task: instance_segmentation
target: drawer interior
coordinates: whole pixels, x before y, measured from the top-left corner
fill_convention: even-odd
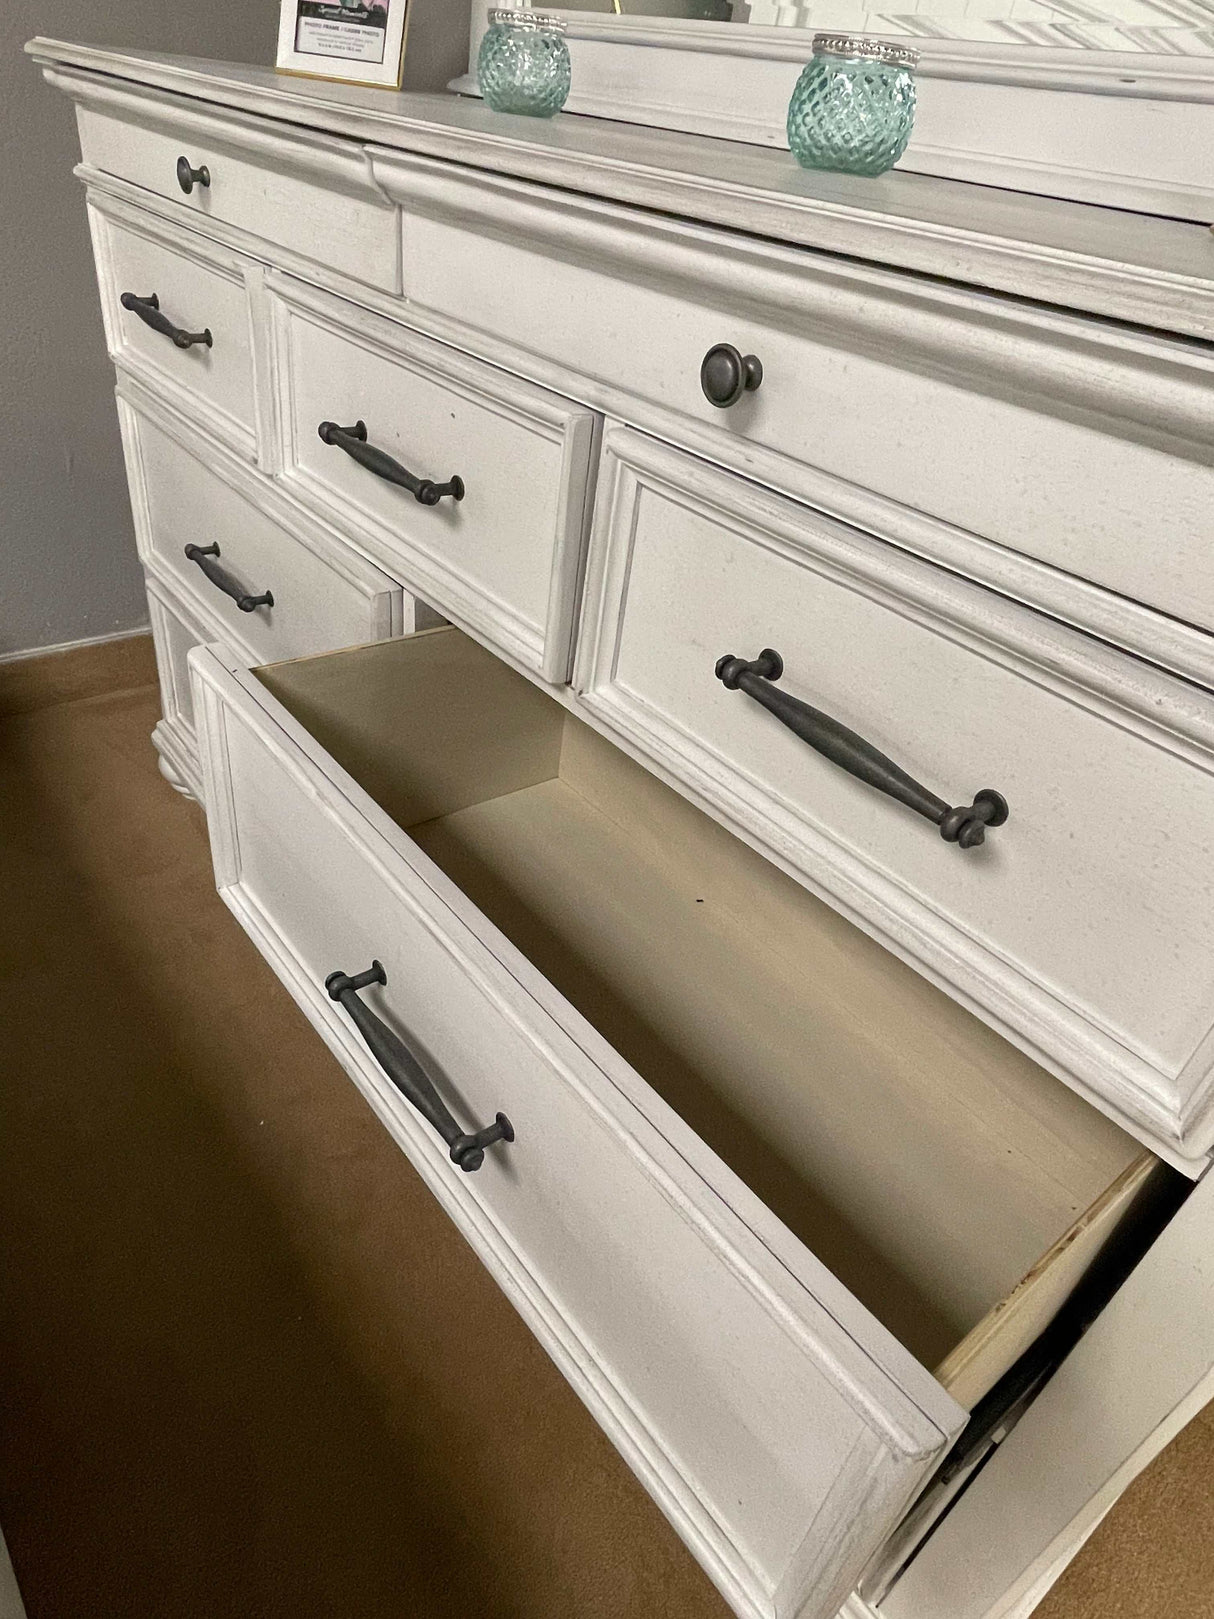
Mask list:
[[[987,1391],[1056,1310],[1157,1167],[1136,1142],[1021,1053],[539,690],[456,630],[449,629],[256,671],[269,690],[823,1262],[967,1406]]]

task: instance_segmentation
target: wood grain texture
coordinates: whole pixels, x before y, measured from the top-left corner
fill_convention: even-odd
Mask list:
[[[942,1524],[882,1606],[887,1619],[1019,1619],[1029,1601],[1043,1597],[1050,1582],[1141,1471],[1206,1406],[1214,1391],[1214,1270],[1210,1243],[1214,1182],[1207,1176]],[[1207,1569],[1208,1515],[1185,1522],[1194,1559]]]
[[[957,1400],[972,1409],[984,1392],[1028,1350],[1057,1313],[1095,1257],[1114,1234],[1123,1217],[1159,1164],[1148,1152],[1137,1158],[1051,1247],[1015,1287],[934,1370],[937,1378]]]

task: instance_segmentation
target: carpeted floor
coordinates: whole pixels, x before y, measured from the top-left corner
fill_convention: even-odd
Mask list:
[[[53,706],[17,694],[0,724],[0,1514],[31,1619],[642,1619],[725,1619],[723,1604],[383,1132],[214,894],[201,815],[160,781],[148,739],[158,708],[141,642],[115,676],[130,688],[80,701],[71,679],[39,688]],[[1214,1421],[1207,1411],[1131,1491],[1041,1610],[1042,1619],[1152,1619],[1163,1612],[1214,1616]]]

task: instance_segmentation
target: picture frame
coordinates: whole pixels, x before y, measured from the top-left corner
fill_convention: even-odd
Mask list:
[[[406,30],[414,0],[281,0],[276,63],[278,71],[292,75],[400,90],[402,84]]]

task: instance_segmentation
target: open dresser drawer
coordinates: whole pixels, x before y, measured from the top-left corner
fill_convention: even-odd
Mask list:
[[[794,882],[460,632],[446,629],[251,672],[222,647],[190,654],[219,890],[380,1117],[740,1615],[831,1617],[981,1400],[1018,1359],[1166,1169],[1109,1121]],[[407,1085],[430,1087],[429,1122],[404,1096]]]

